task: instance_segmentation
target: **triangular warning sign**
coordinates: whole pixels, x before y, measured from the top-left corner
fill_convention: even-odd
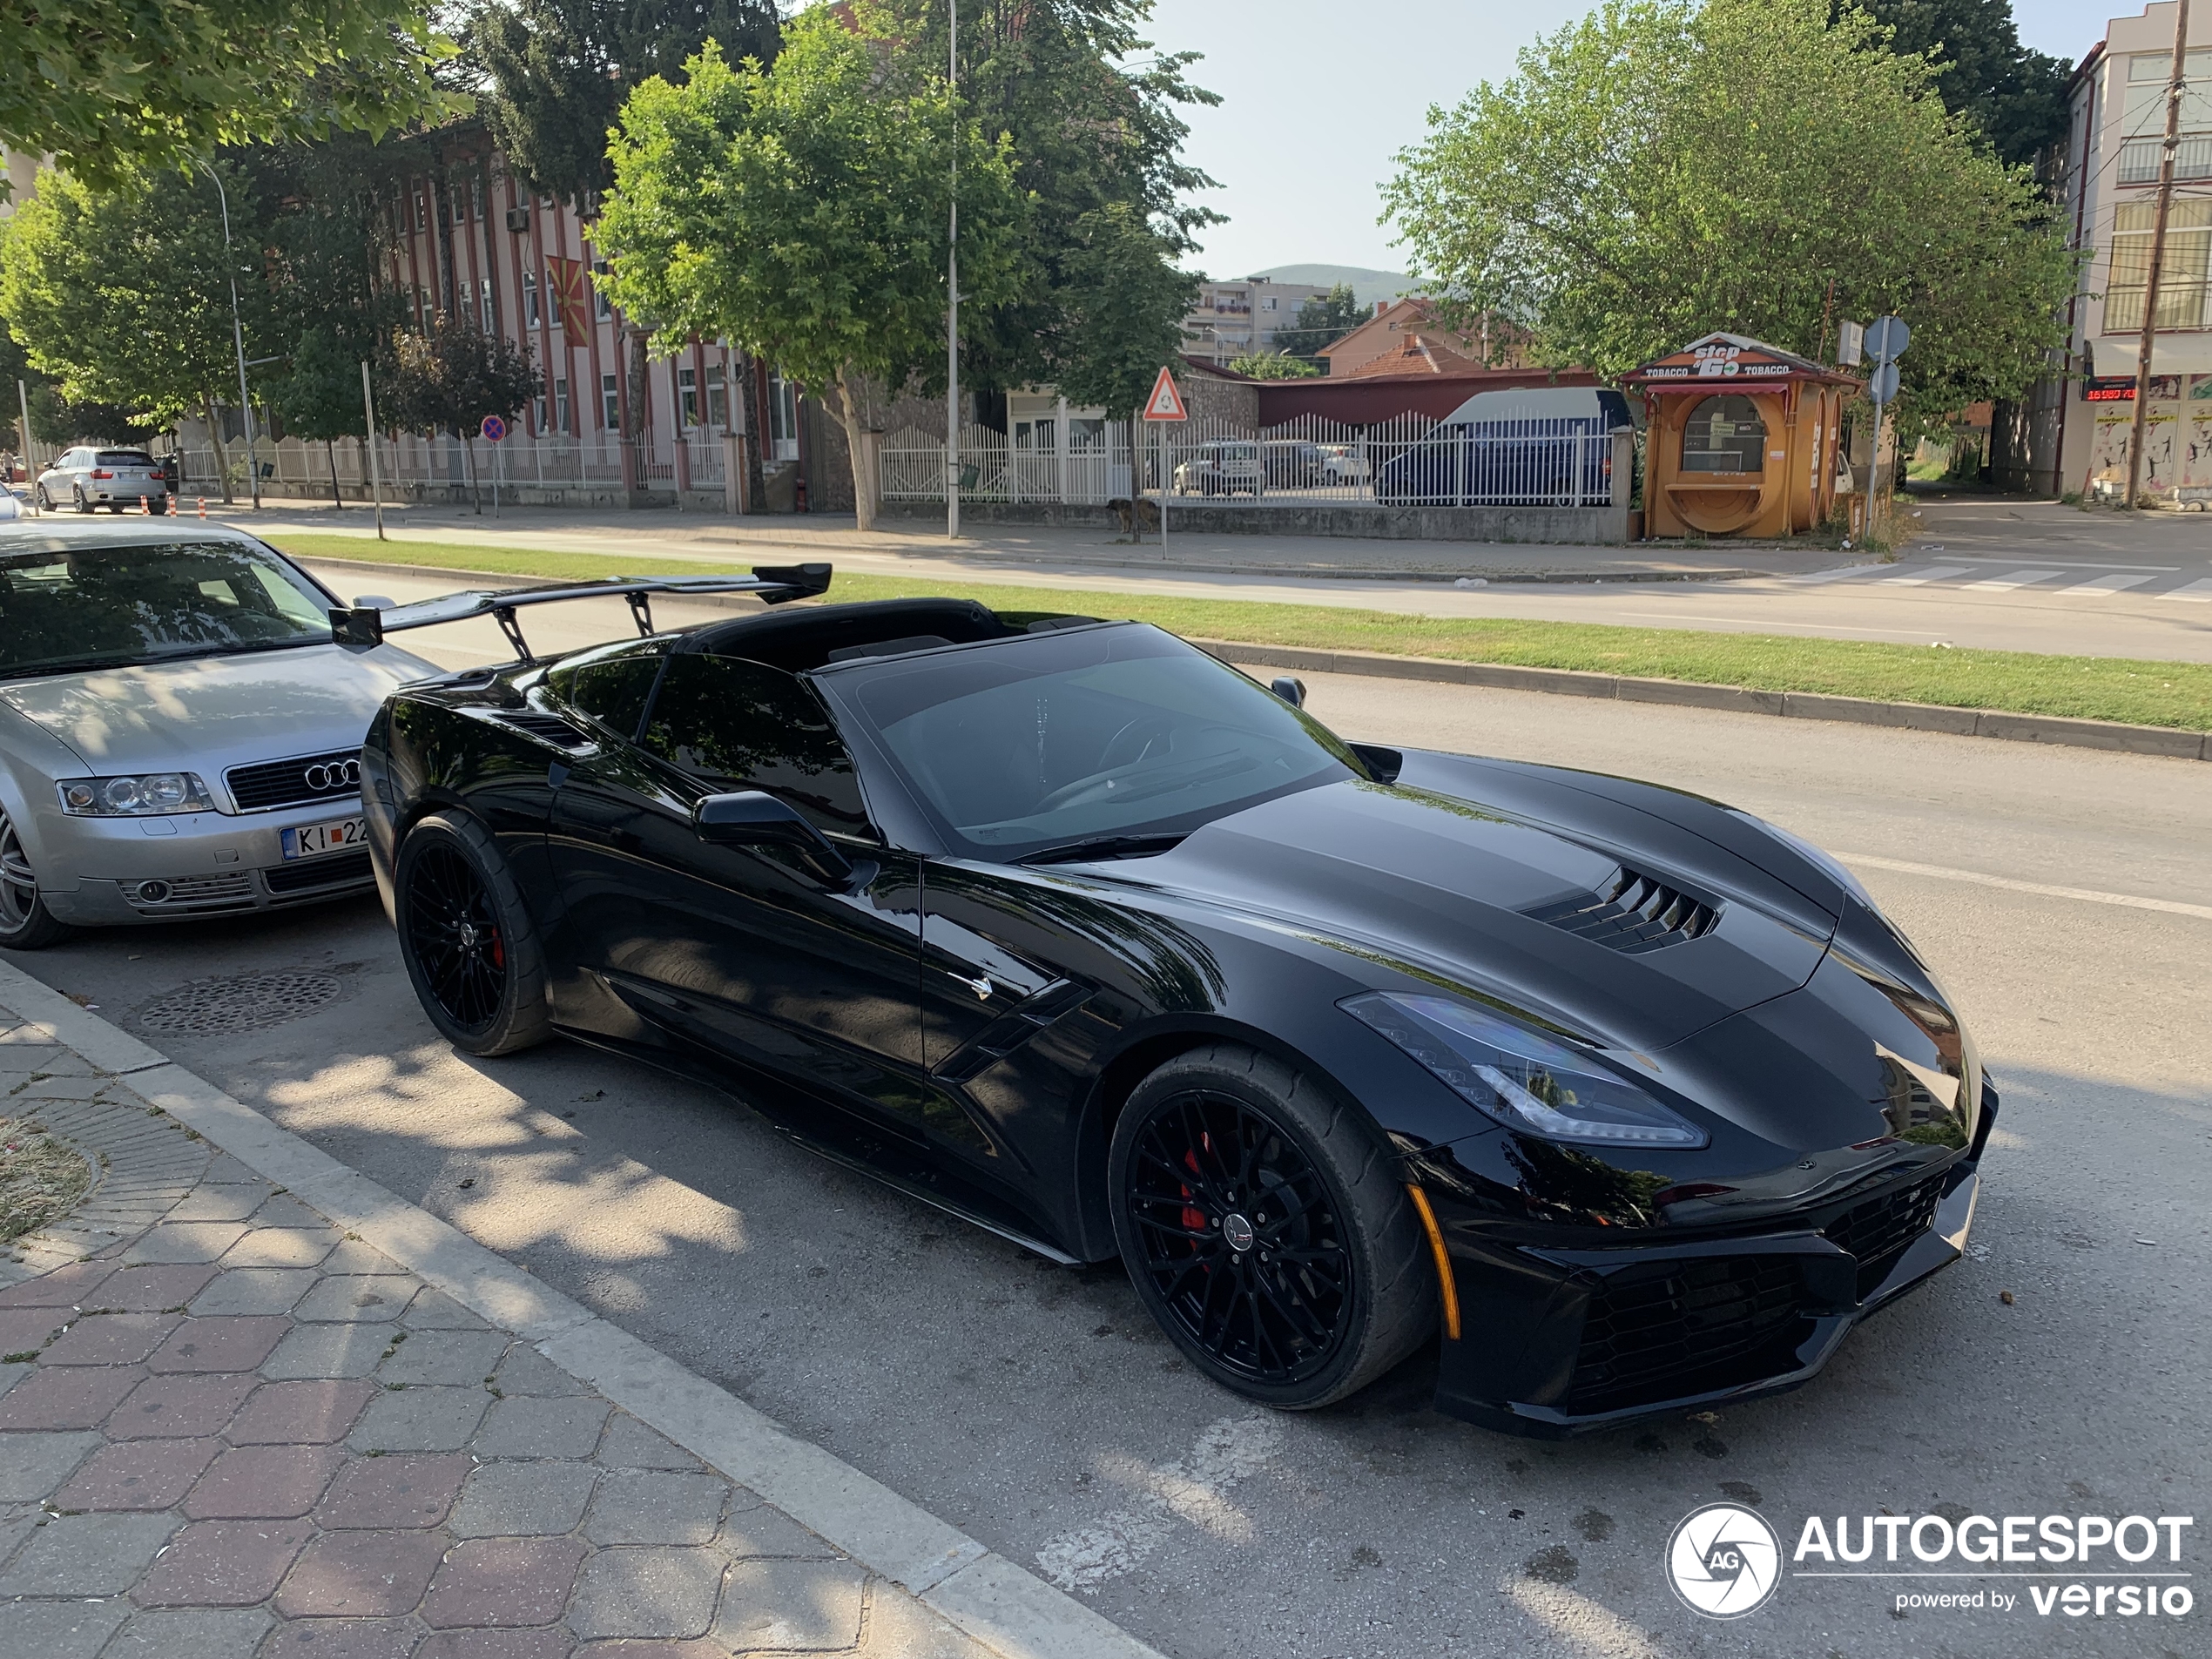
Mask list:
[[[1163,421],[1182,421],[1187,420],[1187,411],[1169,368],[1163,366],[1148,398],[1143,412],[1143,420]]]

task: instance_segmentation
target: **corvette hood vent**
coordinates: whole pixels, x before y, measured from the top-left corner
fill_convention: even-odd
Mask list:
[[[1626,954],[1638,954],[1695,939],[1710,931],[1719,920],[1717,909],[1684,893],[1623,866],[1602,894],[1585,900],[1571,899],[1527,910],[1523,914],[1582,938]]]
[[[566,719],[553,714],[526,711],[498,712],[494,718],[498,722],[559,747],[573,751],[583,751],[595,746],[593,741]]]

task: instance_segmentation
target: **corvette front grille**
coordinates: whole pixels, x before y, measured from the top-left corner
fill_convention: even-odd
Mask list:
[[[1566,1408],[1577,1413],[1602,1413],[1726,1387],[1789,1369],[1791,1351],[1809,1325],[1801,1309],[1801,1279],[1795,1259],[1785,1257],[1724,1257],[1631,1266],[1608,1276],[1591,1295]]]
[[[1603,894],[1560,901],[1525,912],[1530,918],[1626,954],[1637,954],[1697,938],[1712,929],[1718,921],[1718,910],[1685,893],[1623,866]]]
[[[1824,1236],[1858,1260],[1858,1291],[1861,1299],[1875,1289],[1894,1264],[1896,1258],[1930,1228],[1940,1200],[1946,1172],[1940,1172],[1853,1207],[1824,1230]]]

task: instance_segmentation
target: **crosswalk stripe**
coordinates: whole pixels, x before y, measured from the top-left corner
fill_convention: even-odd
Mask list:
[[[2155,573],[2146,572],[2107,576],[2058,590],[2070,597],[2108,597],[2124,590],[2134,587],[2155,579]]]
[[[1938,580],[1971,573],[1972,567],[1954,565],[1937,565],[1882,578],[1876,585],[1917,585],[1933,580]]]
[[[1881,568],[1878,565],[1858,564],[1783,578],[1792,585],[1815,585],[1866,575]]]
[[[2065,574],[2063,570],[2053,569],[2024,569],[2013,571],[2002,577],[1989,578],[1964,584],[1966,590],[2009,590]]]
[[[2212,603],[2212,578],[2193,582],[2155,596],[2160,597],[2195,603]]]

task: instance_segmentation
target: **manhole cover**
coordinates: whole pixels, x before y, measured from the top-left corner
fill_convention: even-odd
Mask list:
[[[342,995],[341,980],[327,973],[293,971],[250,974],[193,981],[165,995],[140,1010],[136,1023],[149,1032],[199,1035],[224,1035],[267,1028],[314,1013]]]

